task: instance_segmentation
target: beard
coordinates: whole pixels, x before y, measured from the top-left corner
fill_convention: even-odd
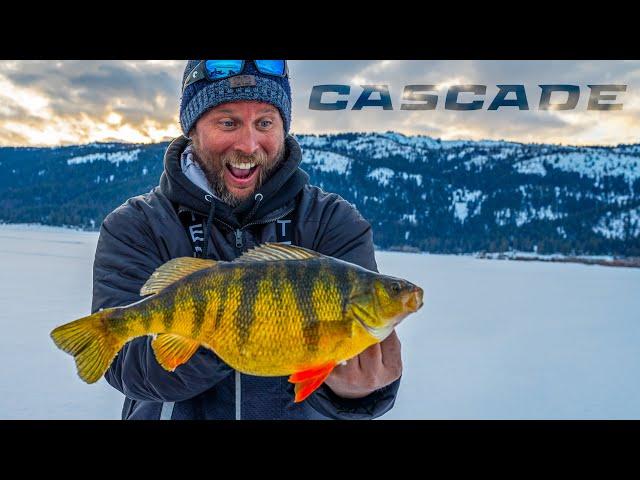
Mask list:
[[[194,135],[192,144],[193,148],[194,159],[202,170],[213,193],[229,206],[233,208],[237,206],[252,193],[260,189],[264,182],[268,179],[283,160],[285,152],[285,146],[284,141],[272,159],[265,152],[261,150],[251,155],[246,155],[236,151],[220,154],[201,149],[197,139]],[[242,163],[244,162],[253,163],[260,166],[254,189],[242,198],[235,195],[227,189],[224,179],[224,171],[230,163]]]

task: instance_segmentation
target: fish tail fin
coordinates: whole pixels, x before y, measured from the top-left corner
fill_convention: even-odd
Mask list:
[[[93,314],[55,328],[51,333],[51,337],[58,348],[75,357],[78,374],[85,383],[94,383],[102,377],[120,349],[125,342],[120,341],[109,329],[109,321],[114,309],[105,309]]]

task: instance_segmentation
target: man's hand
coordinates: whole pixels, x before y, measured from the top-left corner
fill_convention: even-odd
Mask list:
[[[337,365],[324,382],[339,396],[345,398],[362,398],[379,389],[392,383],[400,377],[402,373],[401,346],[399,338],[394,330],[383,342],[374,344],[355,357],[347,361],[347,365]]]

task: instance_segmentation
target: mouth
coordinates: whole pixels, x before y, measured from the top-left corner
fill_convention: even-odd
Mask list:
[[[260,169],[261,165],[254,163],[227,163],[225,166],[225,179],[228,185],[238,188],[245,188],[254,184]]]

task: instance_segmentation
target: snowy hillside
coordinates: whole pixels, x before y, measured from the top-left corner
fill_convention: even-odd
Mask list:
[[[327,191],[336,192],[355,205],[373,226],[375,245],[385,249],[410,249],[438,253],[498,252],[513,250],[551,254],[640,256],[640,144],[605,147],[580,147],[495,141],[444,141],[423,136],[407,136],[393,132],[297,136],[303,150],[302,167],[310,174],[311,182]],[[129,197],[149,191],[157,184],[163,168],[164,143],[155,145],[99,144],[48,149],[21,148],[0,148],[0,221],[11,223],[34,222],[52,225],[73,225],[96,230],[105,216]]]

